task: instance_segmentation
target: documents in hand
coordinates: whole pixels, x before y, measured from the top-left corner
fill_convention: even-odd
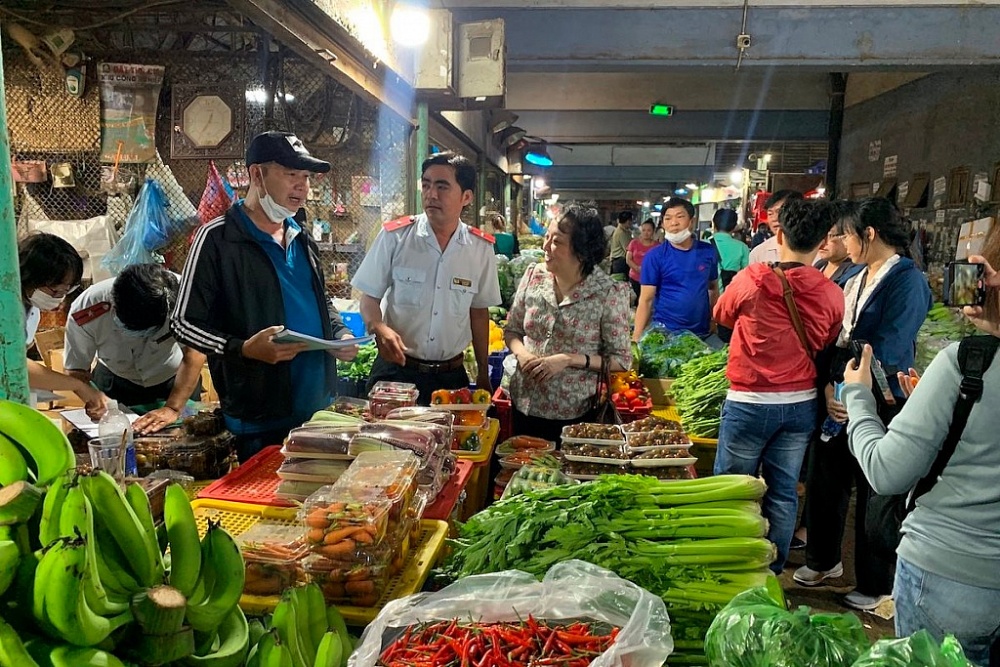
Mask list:
[[[78,429],[89,437],[98,437],[99,423],[91,420],[87,415],[85,409],[68,409],[60,412],[60,416],[71,424],[74,428]],[[129,419],[133,423],[140,417],[125,406],[120,406],[121,410]]]
[[[375,339],[373,335],[335,340],[328,340],[311,336],[286,329],[275,335],[272,340],[276,343],[285,344],[290,344],[303,343],[308,345],[308,350],[337,350],[356,345],[361,345],[369,342]]]

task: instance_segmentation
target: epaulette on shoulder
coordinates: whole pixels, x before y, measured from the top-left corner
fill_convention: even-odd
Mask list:
[[[404,216],[399,218],[383,223],[383,229],[387,232],[392,232],[406,227],[414,223],[416,220],[415,216]]]
[[[469,226],[469,232],[475,236],[476,236],[491,244],[495,243],[495,237],[492,235],[478,228]]]
[[[75,323],[79,326],[83,326],[95,320],[111,311],[112,307],[111,302],[103,301],[94,304],[88,307],[75,312],[71,315]]]

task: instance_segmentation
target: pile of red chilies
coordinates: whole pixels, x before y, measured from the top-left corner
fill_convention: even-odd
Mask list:
[[[382,652],[379,664],[385,667],[550,667],[585,667],[612,645],[620,630],[613,627],[608,634],[596,634],[590,626],[581,622],[555,627],[528,615],[527,622],[518,623],[463,623],[458,620],[444,621],[428,625],[412,626]]]

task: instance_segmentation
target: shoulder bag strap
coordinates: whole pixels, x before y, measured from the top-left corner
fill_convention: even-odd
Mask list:
[[[802,345],[810,358],[814,357],[814,353],[808,343],[803,324],[794,301],[792,289],[782,269],[776,265],[772,265],[772,269],[782,282],[784,299],[790,315],[792,322],[794,328]]]
[[[980,400],[983,390],[983,376],[990,366],[1000,344],[1000,338],[980,335],[967,337],[961,341],[958,356],[960,370],[963,375],[949,430],[945,440],[927,475],[920,479],[907,499],[907,512],[915,507],[916,499],[932,489],[953,455],[966,426],[968,418],[975,403]]]

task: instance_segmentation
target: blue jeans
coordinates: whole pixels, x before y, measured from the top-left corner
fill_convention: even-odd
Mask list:
[[[926,571],[902,558],[898,558],[894,589],[895,615],[895,629],[897,636],[908,636],[920,629],[925,629],[939,642],[948,634],[953,634],[960,642],[969,660],[982,667],[989,665],[991,647],[1000,653],[1000,618],[1000,590],[974,586],[958,582]]]
[[[805,453],[816,422],[817,405],[815,400],[786,404],[767,405],[736,402],[727,400],[723,405],[719,438],[714,469],[715,474],[739,474],[758,475],[758,469],[768,487],[762,503],[762,513],[769,523],[768,539],[776,545],[779,555],[770,568],[780,575],[787,558],[790,544],[796,526],[798,503],[797,484]]]

